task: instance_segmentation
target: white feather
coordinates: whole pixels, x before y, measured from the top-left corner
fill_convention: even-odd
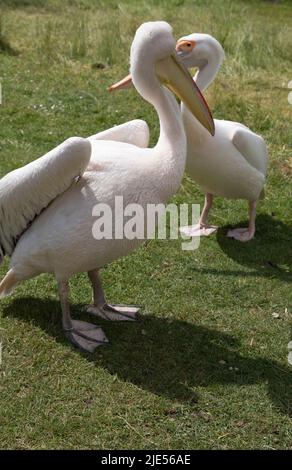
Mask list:
[[[149,128],[146,122],[140,119],[136,119],[122,124],[98,133],[89,137],[89,141],[96,140],[100,140],[117,141],[131,144],[141,148],[146,148],[149,144]]]
[[[13,171],[5,176],[0,181],[0,248],[2,257],[6,254],[11,255],[18,239],[28,226],[42,210],[48,206],[56,197],[64,192],[73,184],[77,177],[83,174],[89,162],[91,153],[91,145],[89,141],[85,139],[75,137],[67,140],[47,154],[23,167]]]

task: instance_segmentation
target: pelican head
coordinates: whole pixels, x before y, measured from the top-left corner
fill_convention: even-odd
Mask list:
[[[130,65],[130,75],[109,88],[109,91],[112,91],[130,87],[132,83],[141,95],[148,101],[152,102],[158,86],[164,85],[177,95],[180,100],[183,101],[190,111],[209,132],[214,136],[214,124],[213,119],[207,104],[202,95],[176,51],[176,46],[171,27],[168,23],[162,21],[143,23],[136,32],[131,48]]]
[[[195,79],[197,84],[201,91],[205,90],[214,79],[225,57],[224,51],[220,43],[213,37],[207,34],[198,33],[194,33],[178,39],[176,46],[176,50],[185,67],[190,68],[197,67],[199,71]]]

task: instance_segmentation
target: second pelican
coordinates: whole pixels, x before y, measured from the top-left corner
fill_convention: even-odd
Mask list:
[[[267,170],[267,147],[262,137],[256,134],[244,125],[240,123],[215,119],[215,137],[211,138],[195,117],[191,115],[183,102],[181,108],[187,139],[187,159],[186,170],[205,192],[205,203],[198,226],[181,227],[181,232],[189,236],[209,235],[218,228],[207,224],[207,218],[215,196],[237,199],[246,199],[249,203],[249,227],[229,230],[227,236],[245,243],[253,238],[255,231],[256,208],[258,199],[264,197],[264,187]],[[194,80],[202,92],[213,82],[224,58],[224,52],[219,42],[208,34],[193,33],[178,40],[176,50],[187,68],[198,67]]]

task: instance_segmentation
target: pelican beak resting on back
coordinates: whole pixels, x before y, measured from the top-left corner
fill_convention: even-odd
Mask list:
[[[231,237],[243,242],[251,240],[255,232],[256,203],[259,198],[263,197],[268,158],[266,145],[262,137],[254,133],[243,124],[224,120],[215,120],[215,137],[211,138],[205,130],[189,112],[186,106],[182,103],[181,108],[187,139],[187,160],[186,169],[189,174],[201,187],[205,193],[205,203],[199,223],[194,226],[181,228],[181,232],[189,236],[209,235],[218,228],[207,224],[207,218],[214,196],[238,199],[245,199],[249,201],[249,227],[229,230],[227,236]],[[176,51],[187,68],[197,67],[198,69],[194,79],[201,91],[206,90],[216,77],[224,58],[224,52],[222,47],[216,39],[207,34],[195,33],[177,40]]]
[[[93,304],[87,309],[90,313],[108,320],[134,320],[138,309],[134,306],[110,305],[106,302],[99,277],[99,268],[127,254],[144,242],[137,237],[127,237],[125,233],[99,237],[94,236],[96,204],[101,204],[111,210],[113,228],[122,212],[115,213],[115,196],[122,196],[124,209],[137,202],[145,215],[148,204],[165,203],[177,190],[184,174],[186,155],[186,138],[179,107],[174,96],[161,85],[166,85],[183,99],[193,115],[202,123],[208,133],[213,133],[214,126],[211,114],[199,90],[177,57],[171,27],[165,22],[144,23],[137,31],[131,49],[131,72],[133,83],[140,95],[155,107],[160,121],[160,136],[155,148],[144,148],[145,138],[133,145],[134,140],[123,133],[136,127],[147,129],[141,122],[118,127],[117,131],[110,129],[88,139],[71,138],[48,154],[24,168],[17,170],[17,175],[12,173],[0,180],[0,246],[6,247],[6,253],[11,255],[10,270],[0,284],[0,297],[7,295],[21,282],[45,272],[54,274],[58,284],[63,316],[63,329],[68,339],[77,347],[88,352],[93,352],[97,346],[106,343],[107,339],[101,328],[93,324],[72,319],[70,314],[69,295],[69,278],[76,273],[87,272],[93,287]],[[18,217],[22,220],[22,224],[17,224]],[[18,193],[12,192],[18,186]],[[30,227],[23,228],[30,222]]]

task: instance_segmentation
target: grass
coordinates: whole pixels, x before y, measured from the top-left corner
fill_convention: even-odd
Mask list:
[[[89,357],[71,348],[62,333],[54,278],[45,275],[21,285],[14,295],[0,303],[0,332],[3,347],[0,374],[0,447],[23,449],[69,448],[114,449],[149,448],[162,449],[287,449],[292,447],[292,370],[287,361],[287,343],[291,339],[292,225],[291,200],[292,195],[291,124],[292,107],[287,103],[288,83],[291,79],[292,7],[290,2],[238,1],[101,1],[77,0],[68,2],[0,0],[0,75],[4,101],[0,109],[0,175],[31,161],[71,135],[89,135],[135,117],[146,119],[151,128],[151,142],[156,142],[159,130],[155,111],[132,91],[109,96],[105,87],[127,74],[129,49],[135,29],[141,22],[152,19],[165,19],[173,25],[176,38],[194,31],[211,32],[223,43],[227,58],[216,81],[206,95],[216,117],[241,121],[263,135],[269,144],[270,167],[265,200],[259,206],[257,236],[251,243],[242,245],[225,237],[227,227],[247,222],[246,203],[216,199],[211,221],[221,227],[217,235],[201,241],[200,249],[192,253],[180,251],[180,241],[150,241],[133,254],[107,267],[102,274],[108,298],[114,301],[143,304],[141,323],[124,325],[102,324],[112,344]],[[84,274],[72,279],[72,302],[74,316],[86,318],[80,308],[90,300],[90,286]],[[187,176],[178,194],[172,199],[176,202],[203,202],[203,194]],[[1,267],[1,277],[7,271],[8,259]]]

